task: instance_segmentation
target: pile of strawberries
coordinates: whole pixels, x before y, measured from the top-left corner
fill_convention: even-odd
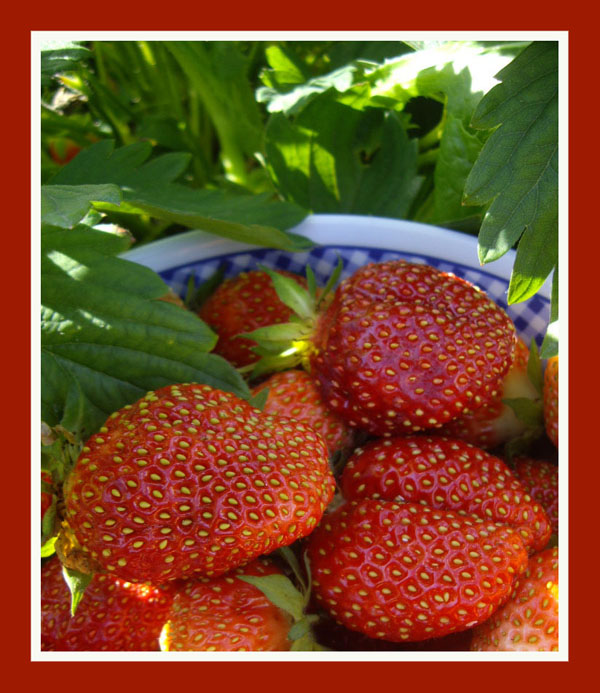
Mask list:
[[[317,289],[311,270],[306,278],[259,268],[223,282],[198,311],[220,337],[215,349],[250,379],[253,397],[250,402],[201,384],[180,383],[166,386],[115,412],[84,446],[62,489],[60,528],[55,555],[44,561],[42,572],[42,650],[256,651],[261,650],[558,650],[557,358],[547,363],[543,382],[532,382],[530,354],[504,310],[471,283],[428,266],[397,260],[364,266],[334,288]],[[546,416],[536,438],[509,403],[526,399]],[[72,616],[71,595],[62,574],[86,575],[89,583]]]

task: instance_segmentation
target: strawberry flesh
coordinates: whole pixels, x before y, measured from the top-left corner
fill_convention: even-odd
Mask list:
[[[204,578],[179,582],[176,586],[171,610],[161,635],[160,643],[162,651],[276,651],[289,650],[291,643],[287,637],[290,626],[290,619],[282,610],[272,604],[258,588],[238,579],[237,575],[263,576],[282,573],[274,564],[264,559],[258,559],[247,565],[217,578],[210,579]]]
[[[363,267],[338,287],[333,300],[318,322],[315,333],[311,369],[322,391],[326,404],[353,426],[378,436],[400,434],[439,427],[471,410],[479,408],[497,396],[502,380],[512,363],[515,340],[515,327],[505,312],[485,294],[466,281],[428,266],[396,260]]]
[[[220,575],[257,557],[291,543],[311,532],[334,494],[335,482],[329,469],[326,443],[307,424],[282,417],[266,415],[232,394],[203,385],[165,386],[114,414],[86,444],[64,488],[68,523],[82,549],[104,569],[126,580],[160,584],[167,580],[203,575],[209,577]]]
[[[339,623],[368,637],[400,642],[419,641],[464,630],[484,621],[510,597],[515,578],[526,569],[527,553],[517,533],[510,527],[417,504],[366,499],[349,503],[326,515],[307,541],[315,598]]]
[[[512,598],[487,621],[474,629],[471,650],[478,651],[558,651],[558,547],[553,547],[531,557],[526,572],[521,578]]]
[[[526,457],[520,457],[515,459],[515,473],[530,495],[542,505],[550,520],[553,532],[558,533],[558,522],[559,518],[558,509],[558,466],[544,460],[536,460]]]
[[[54,556],[43,564],[41,576],[41,651],[159,651],[159,635],[168,613],[171,602],[171,596],[168,590],[148,585],[127,583],[110,575],[95,575],[87,587],[74,615],[70,614],[71,594],[63,576],[61,562]]]
[[[502,460],[463,441],[438,436],[414,435],[373,441],[354,451],[343,472],[340,483],[344,497],[349,500],[371,497],[386,500],[400,500],[423,503],[436,508],[476,514],[485,519],[509,524],[516,529],[531,553],[544,549],[551,535],[551,523],[540,502],[532,499],[525,487]]]
[[[353,431],[344,421],[329,410],[323,403],[321,394],[311,377],[306,371],[291,369],[291,370],[275,373],[253,389],[251,394],[255,395],[268,388],[268,397],[263,409],[264,413],[294,418],[306,422],[323,437],[331,454],[351,447],[354,437]]]

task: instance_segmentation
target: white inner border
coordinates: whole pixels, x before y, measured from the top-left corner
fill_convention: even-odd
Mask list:
[[[31,436],[32,519],[31,528],[32,565],[31,622],[31,661],[335,661],[568,661],[568,503],[567,473],[568,468],[568,372],[566,367],[568,356],[568,44],[568,31],[322,31],[168,31],[31,31],[31,217],[32,221],[31,292],[31,399],[32,403]],[[559,484],[559,500],[561,509],[559,582],[561,586],[559,653],[500,652],[496,653],[461,652],[396,652],[256,653],[149,653],[43,652],[39,649],[40,633],[40,564],[38,551],[40,518],[39,501],[40,487],[38,450],[40,430],[40,334],[39,311],[41,300],[39,268],[40,188],[40,46],[45,40],[73,40],[311,40],[518,40],[550,40],[559,42],[559,187],[559,255],[561,262],[561,284],[559,300],[561,319],[561,360],[564,365],[559,376],[561,395],[559,406],[560,433],[559,450],[561,465]]]

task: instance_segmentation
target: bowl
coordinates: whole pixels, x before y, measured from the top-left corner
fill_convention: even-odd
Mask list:
[[[551,282],[547,281],[536,295],[526,301],[508,306],[506,298],[515,252],[511,251],[495,262],[481,267],[478,260],[476,237],[426,224],[403,220],[357,215],[313,214],[291,230],[312,240],[317,245],[309,251],[294,253],[230,241],[199,230],[189,231],[129,250],[122,257],[155,270],[175,292],[183,297],[191,274],[198,284],[209,279],[221,265],[227,278],[263,264],[274,269],[283,269],[304,275],[305,265],[310,264],[319,283],[324,285],[340,259],[343,263],[342,279],[350,275],[359,267],[371,262],[380,262],[397,258],[430,265],[463,278],[478,286],[506,310],[514,322],[518,333],[529,345],[533,338],[540,346],[549,320]]]

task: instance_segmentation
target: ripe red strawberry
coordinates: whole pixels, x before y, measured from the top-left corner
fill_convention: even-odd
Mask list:
[[[345,422],[326,408],[322,401],[320,392],[307,372],[302,370],[293,369],[273,374],[253,389],[251,394],[255,395],[267,388],[268,396],[263,412],[269,414],[284,416],[301,420],[306,422],[324,438],[330,454],[350,448],[354,439],[354,433]]]
[[[441,427],[450,420],[483,406],[496,397],[502,381],[512,362],[516,338],[514,325],[504,311],[485,294],[467,281],[425,265],[396,260],[364,266],[339,285],[331,301],[328,295],[330,281],[316,301],[315,291],[305,292],[294,283],[269,272],[282,302],[296,309],[297,321],[252,332],[266,356],[259,363],[262,372],[277,369],[275,350],[288,368],[295,352],[297,362],[307,363],[322,392],[325,404],[352,426],[378,436],[400,434]]]
[[[257,362],[260,357],[250,349],[257,344],[253,340],[238,336],[259,328],[288,321],[292,314],[291,310],[279,299],[268,274],[260,270],[253,270],[225,280],[203,304],[197,314],[218,333],[218,340],[214,352],[222,356],[238,368]],[[301,286],[307,286],[304,277],[282,270],[277,272],[292,279]]]
[[[544,382],[543,391],[544,411],[545,427],[548,436],[555,446],[558,446],[558,356],[548,359],[544,373]]]
[[[518,531],[525,545],[531,553],[544,549],[551,535],[551,524],[540,502],[531,499],[526,489],[502,460],[463,441],[437,436],[414,435],[373,441],[354,451],[342,474],[340,485],[345,499],[375,498],[423,503],[435,508],[455,511],[461,513],[474,513],[485,519],[509,524]]]
[[[63,577],[61,562],[54,556],[43,564],[41,576],[41,650],[46,651],[159,651],[159,635],[168,613],[171,597],[168,591],[152,586],[124,582],[110,575],[97,575],[93,577],[74,615],[70,615],[71,597],[69,589]]]
[[[513,362],[499,388],[497,396],[487,404],[446,424],[440,432],[449,437],[462,439],[484,449],[491,449],[519,436],[527,430],[527,423],[517,417],[512,407],[501,400],[506,399],[525,398],[534,403],[540,395],[527,373],[529,350],[523,339],[517,339]]]
[[[515,473],[532,498],[538,501],[544,509],[550,520],[553,532],[558,534],[558,467],[550,462],[523,457],[515,458]]]
[[[292,621],[285,612],[270,602],[258,588],[238,579],[238,575],[262,576],[282,573],[274,564],[264,559],[258,559],[223,576],[211,579],[204,578],[181,581],[175,589],[172,607],[160,638],[161,651],[276,651],[289,650],[291,645],[287,636]]]
[[[326,515],[306,542],[313,578],[313,591],[320,604],[342,625],[371,637],[392,641],[418,641],[464,630],[484,621],[510,596],[514,580],[527,566],[527,552],[517,533],[510,527],[413,503],[399,503],[369,499],[349,503]]]
[[[80,546],[101,568],[126,580],[160,584],[167,580],[201,575],[215,577],[312,532],[333,495],[335,486],[324,441],[306,424],[282,417],[266,415],[232,394],[203,385],[184,384],[164,387],[113,414],[99,432],[89,439],[65,485],[66,518]]]
[[[375,435],[392,435],[438,427],[470,410],[477,409],[497,396],[502,381],[512,362],[515,340],[515,327],[505,312],[485,294],[466,281],[428,266],[397,260],[362,267],[338,287],[333,301],[320,321],[311,366],[327,405],[354,426],[364,429]]]
[[[487,621],[474,629],[471,650],[476,651],[558,651],[558,548],[554,546],[530,558],[526,573],[520,579],[514,594],[508,602]]]

